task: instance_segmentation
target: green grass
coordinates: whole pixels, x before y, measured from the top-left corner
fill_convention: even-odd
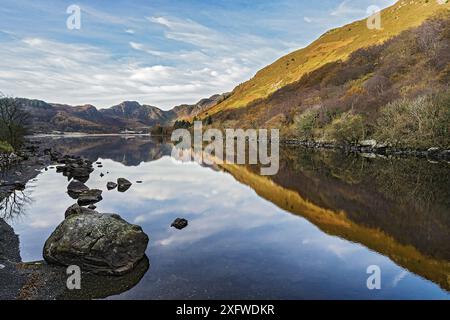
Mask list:
[[[14,151],[14,150],[11,145],[6,142],[2,141],[0,141],[0,153],[10,153]]]
[[[250,80],[235,88],[231,97],[210,109],[203,112],[200,117],[206,117],[206,112],[211,115],[225,110],[244,107],[253,100],[264,98],[282,87],[299,80],[302,76],[319,68],[328,63],[347,59],[351,53],[359,49],[382,43],[408,29],[419,26],[428,18],[444,10],[449,10],[450,6],[448,3],[440,5],[437,1],[421,0],[401,0],[392,6],[383,10],[381,14],[382,30],[371,30],[367,28],[367,20],[365,19],[329,31],[307,47],[288,54],[260,71]]]

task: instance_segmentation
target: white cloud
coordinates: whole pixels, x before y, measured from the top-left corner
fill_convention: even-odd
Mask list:
[[[405,277],[409,275],[409,272],[405,271],[407,270],[402,270],[400,273],[395,276],[392,282],[392,287],[397,287],[398,283],[404,279]]]
[[[8,43],[0,53],[0,86],[5,93],[17,96],[42,99],[51,102],[78,104],[91,103],[100,107],[107,107],[125,100],[137,100],[141,102],[165,107],[167,109],[177,104],[194,102],[204,97],[233,88],[236,83],[249,76],[250,68],[241,67],[233,60],[210,61],[208,57],[200,53],[192,52],[181,52],[179,57],[175,52],[166,58],[181,61],[193,60],[188,64],[178,67],[162,65],[148,65],[131,60],[117,60],[109,52],[93,46],[85,45],[66,44],[41,38],[26,38]],[[131,41],[128,45],[137,50],[143,50],[145,45]]]
[[[165,36],[170,39],[187,43],[206,49],[209,48],[217,49],[219,47],[224,47],[224,36],[216,31],[206,27],[189,19],[185,20],[165,17],[149,17],[148,19],[150,22],[158,24],[169,29],[165,32]]]
[[[334,27],[355,17],[357,12],[360,17],[365,15],[366,0],[361,2],[345,0],[329,14],[309,12],[303,19],[288,17],[279,18],[260,16],[254,23],[262,28],[245,28],[249,21],[243,21],[242,12],[224,22],[220,17],[220,10],[214,18],[196,20],[167,15],[145,17],[142,13],[157,12],[149,6],[130,8],[122,10],[112,7],[97,8],[82,5],[83,29],[79,32],[69,34],[65,28],[55,29],[53,24],[56,19],[54,6],[46,3],[36,3],[19,6],[21,10],[33,10],[45,15],[47,19],[30,33],[30,29],[17,26],[9,21],[0,31],[2,49],[0,53],[0,89],[12,95],[41,99],[46,101],[73,104],[91,103],[99,107],[107,107],[125,100],[135,100],[167,109],[181,103],[193,103],[200,99],[214,94],[232,90],[238,84],[251,78],[258,70],[287,53],[302,47],[314,38],[304,38],[302,34],[310,32],[298,26],[308,27],[312,29]],[[375,0],[375,4],[389,3],[394,0]],[[14,34],[4,28],[10,25],[14,26]],[[203,13],[207,16],[211,13],[207,10]],[[8,10],[7,5],[0,9]],[[273,36],[277,31],[280,37]]]
[[[156,49],[143,39],[124,43],[137,52],[129,57],[118,57],[104,48],[85,44],[69,44],[40,37],[26,37],[22,39],[12,39],[2,45],[5,49],[0,52],[0,65],[2,72],[0,76],[0,86],[6,93],[17,96],[41,99],[45,101],[78,105],[88,103],[101,107],[108,107],[124,100],[134,100],[168,109],[178,104],[195,102],[210,95],[231,90],[239,83],[249,79],[253,73],[282,55],[283,50],[288,51],[284,43],[266,39],[247,34],[235,36],[214,30],[191,20],[184,20],[172,17],[155,17],[147,19],[148,28],[155,24],[164,28],[163,35],[168,41],[175,41],[192,46],[186,49],[178,45],[171,49]],[[113,20],[117,23],[122,22],[111,17],[99,16],[105,20]],[[99,15],[98,11],[90,11],[90,15]]]
[[[133,49],[138,50],[142,50],[143,48],[143,44],[134,42],[129,42],[130,45]]]
[[[360,14],[364,13],[365,11],[355,6],[351,5],[352,0],[345,0],[340,3],[336,9],[331,12],[331,15],[337,17],[345,17],[349,15]]]

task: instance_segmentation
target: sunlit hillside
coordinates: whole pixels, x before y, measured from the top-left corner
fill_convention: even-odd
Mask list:
[[[223,102],[204,112],[203,117],[207,113],[211,115],[224,110],[244,107],[250,102],[265,97],[284,86],[298,80],[304,75],[328,63],[340,60],[344,60],[353,52],[358,49],[381,43],[405,30],[418,26],[431,16],[438,12],[449,8],[448,1],[443,4],[430,0],[409,0],[405,1],[399,1],[391,7],[384,9],[381,13],[381,30],[367,28],[367,18],[327,32],[309,46],[289,54],[283,57],[260,71],[250,80],[236,87],[231,97]]]

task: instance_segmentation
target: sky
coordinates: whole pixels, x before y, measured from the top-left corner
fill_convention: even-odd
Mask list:
[[[286,54],[306,46],[328,30],[368,16],[367,8],[374,5],[383,8],[393,4],[396,0],[323,0],[319,1],[301,0],[170,0],[118,0],[114,1],[100,0],[81,1],[51,0],[30,1],[20,0],[1,0],[0,8],[0,90],[4,95],[44,100],[48,102],[75,105],[93,104],[99,108],[106,108],[128,100],[156,106],[166,110],[183,103],[191,104],[211,95],[230,91],[239,84],[251,78],[260,69]],[[67,21],[74,12],[66,10],[74,4],[80,8],[80,28],[67,28]]]

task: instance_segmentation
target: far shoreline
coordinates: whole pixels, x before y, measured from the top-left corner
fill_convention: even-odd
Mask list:
[[[95,137],[95,136],[99,137],[106,136],[104,137],[113,136],[134,137],[138,137],[142,136],[147,137],[156,136],[149,133],[136,134],[122,133],[93,133],[73,132],[66,132],[68,133],[54,134],[33,134],[25,136],[26,139],[39,138],[43,138],[62,137],[60,138],[67,137],[86,137],[90,136]]]

